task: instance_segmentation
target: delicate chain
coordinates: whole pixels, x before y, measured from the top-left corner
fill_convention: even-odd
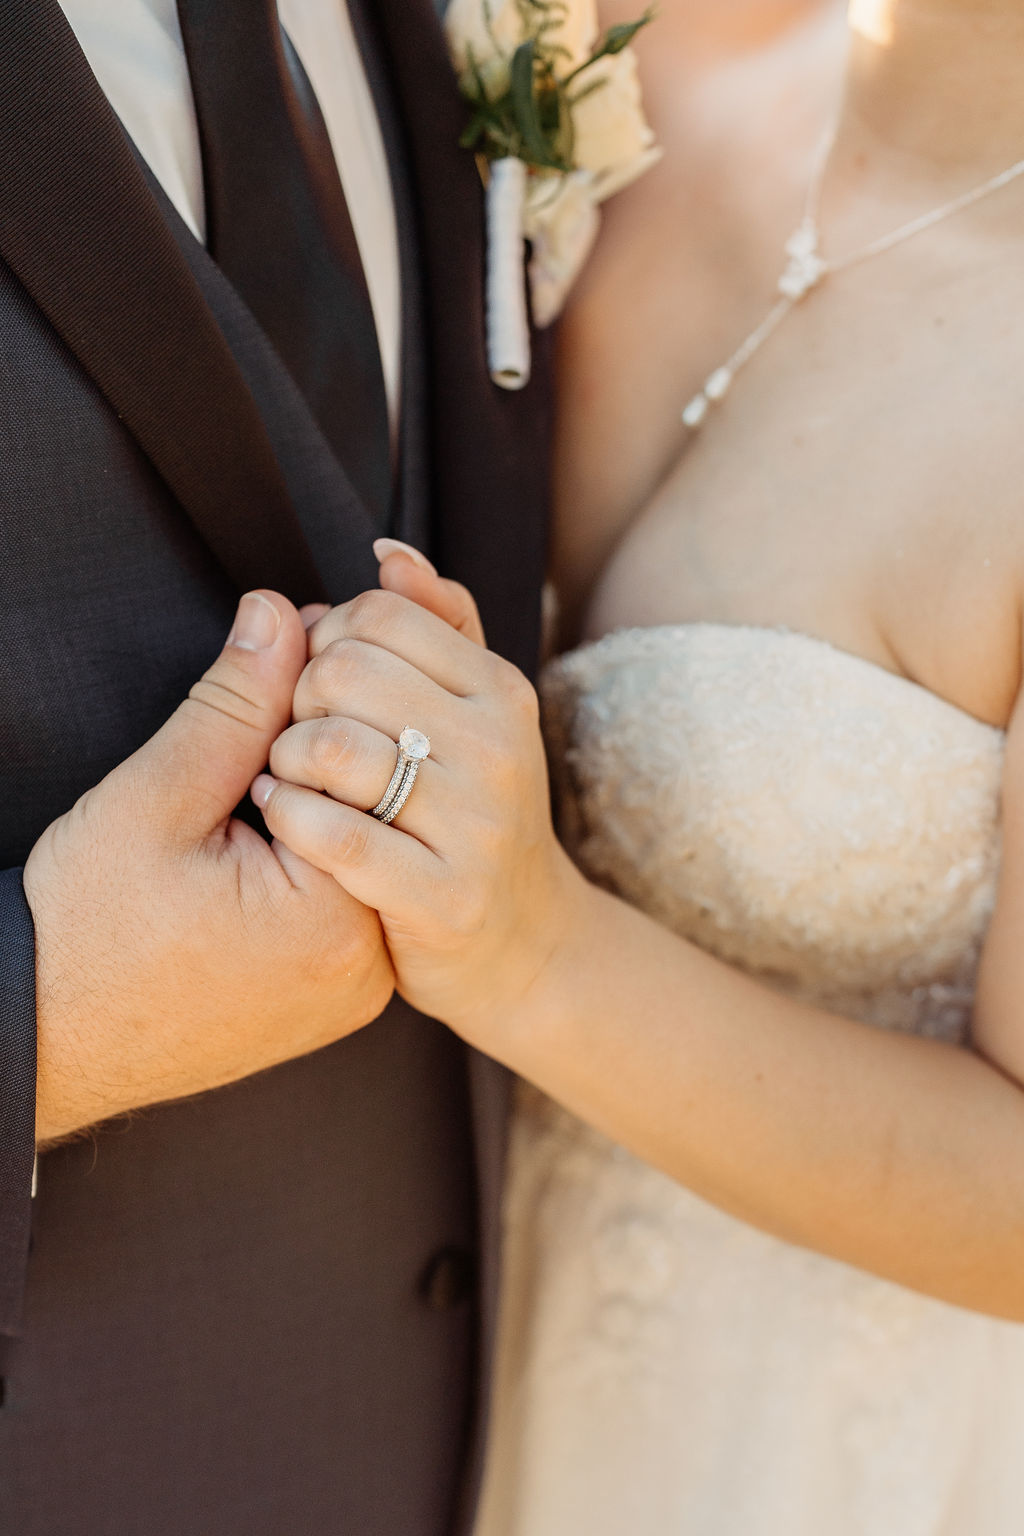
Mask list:
[[[822,140],[807,189],[801,223],[784,247],[789,261],[777,284],[781,295],[764,319],[720,368],[716,369],[682,412],[682,420],[692,431],[701,425],[711,404],[722,400],[730,388],[737,372],[754,356],[796,305],[826,277],[848,269],[884,253],[967,208],[1024,175],[1024,159],[955,198],[911,220],[844,257],[830,261],[822,256],[820,248],[819,211],[824,182],[836,137],[835,126]]]
[[[858,251],[838,260],[827,263],[829,272],[837,272],[886,252],[895,246],[928,229],[949,217],[968,208],[995,191],[1000,189],[1024,174],[1024,158],[981,185],[969,190],[942,206],[919,216],[894,231],[875,240]]]

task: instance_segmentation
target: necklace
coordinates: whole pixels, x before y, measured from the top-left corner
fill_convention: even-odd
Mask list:
[[[800,224],[784,246],[787,262],[777,285],[779,297],[762,322],[747,337],[725,363],[713,371],[682,413],[682,422],[693,431],[701,426],[711,405],[720,402],[729,391],[737,373],[751,360],[791,311],[825,279],[882,254],[974,204],[1024,174],[1024,159],[961,195],[913,219],[846,256],[831,261],[822,256],[819,212],[822,188],[837,133],[835,127],[826,136],[819,151],[807,192]]]

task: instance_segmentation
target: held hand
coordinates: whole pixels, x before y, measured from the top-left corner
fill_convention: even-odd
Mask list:
[[[359,900],[379,909],[401,992],[416,1006],[472,1038],[489,1020],[518,1005],[551,953],[586,887],[555,839],[549,812],[546,770],[534,690],[517,670],[405,597],[385,591],[367,593],[323,617],[309,633],[313,658],[295,690],[295,723],[271,749],[271,775],[258,778],[252,792],[272,832],[285,845],[332,875]],[[393,826],[384,826],[364,813],[379,800],[396,764],[396,740],[406,725],[422,730],[433,744],[409,800]]]
[[[47,829],[26,862],[25,887],[37,933],[38,1025],[37,1136],[44,1141],[136,1107],[212,1088],[317,1048],[370,1021],[385,1007],[394,981],[377,917],[319,871],[280,846],[272,850],[253,830],[229,816],[290,716],[293,688],[307,657],[305,631],[293,606],[274,593],[245,596],[223,653],[160,732]]]

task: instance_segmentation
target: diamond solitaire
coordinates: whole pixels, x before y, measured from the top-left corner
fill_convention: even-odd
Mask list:
[[[398,742],[399,752],[408,759],[416,761],[421,761],[428,757],[430,750],[430,742],[428,737],[423,733],[411,727],[407,727],[402,730]]]

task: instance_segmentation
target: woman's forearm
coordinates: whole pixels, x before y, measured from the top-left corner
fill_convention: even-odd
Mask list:
[[[949,1302],[1024,1321],[1024,1091],[969,1050],[874,1028],[787,998],[713,958],[601,890],[582,884],[563,940],[512,1017],[488,1026],[485,1048],[593,1125],[718,1206],[789,1241],[815,1249]]]

